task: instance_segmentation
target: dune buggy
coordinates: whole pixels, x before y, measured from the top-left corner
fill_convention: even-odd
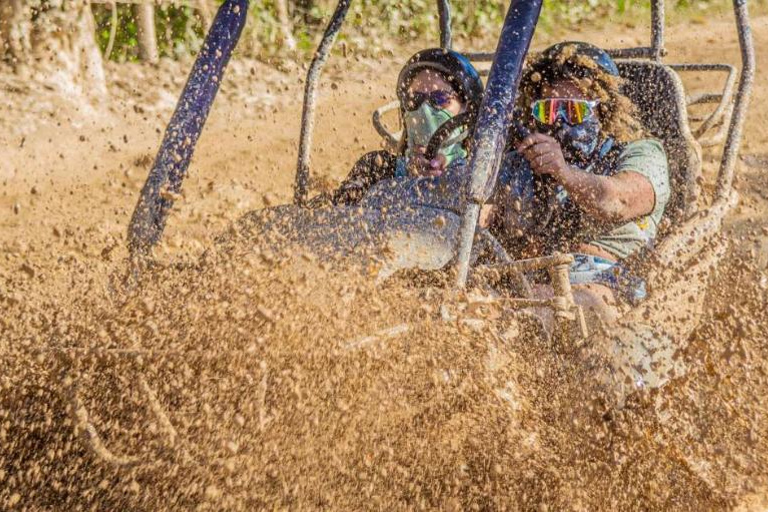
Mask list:
[[[725,247],[719,237],[724,217],[736,203],[733,178],[754,71],[754,55],[746,0],[733,0],[742,58],[741,71],[728,64],[669,64],[664,62],[664,1],[652,0],[651,43],[646,47],[609,50],[627,83],[625,94],[641,108],[643,126],[663,143],[669,157],[673,196],[666,213],[674,227],[661,235],[643,270],[651,294],[645,301],[624,311],[618,325],[606,331],[587,326],[569,283],[570,254],[555,254],[540,258],[515,260],[485,231],[477,228],[479,212],[493,187],[509,132],[518,84],[542,5],[542,0],[512,0],[494,53],[466,52],[473,61],[491,63],[482,104],[472,136],[473,151],[469,159],[470,187],[459,211],[424,205],[385,210],[363,203],[362,208],[331,207],[316,209],[307,208],[313,127],[320,76],[352,1],[340,0],[308,68],[293,203],[249,213],[236,224],[240,234],[268,242],[278,239],[298,244],[322,256],[367,262],[378,252],[377,278],[384,279],[399,271],[416,269],[450,275],[454,288],[490,290],[510,315],[547,310],[553,314],[552,349],[586,362],[595,350],[603,356],[595,378],[604,379],[619,401],[634,389],[660,387],[675,374],[674,352],[683,345],[702,313],[705,286]],[[162,234],[176,194],[180,191],[197,141],[246,20],[249,0],[224,0],[191,71],[128,228],[133,272],[140,272]],[[82,430],[90,448],[109,463],[132,464],[132,459],[116,457],[104,446],[77,394],[76,377],[72,382],[74,424]],[[701,192],[701,146],[724,144],[712,200],[707,205]],[[693,72],[723,75],[721,91],[686,96],[679,74]],[[555,293],[552,299],[532,298],[526,276],[529,271],[548,271]],[[452,47],[449,1],[437,0],[441,47]],[[397,144],[398,134],[388,131],[380,118],[395,106],[391,103],[373,112],[373,125],[388,144]],[[159,426],[174,444],[174,427],[157,400],[148,400]],[[139,383],[150,399],[155,393],[143,378]],[[490,255],[479,262],[475,256],[480,248]],[[119,356],[146,357],[126,351]]]

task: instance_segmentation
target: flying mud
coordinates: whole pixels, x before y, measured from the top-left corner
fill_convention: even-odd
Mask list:
[[[768,256],[768,114],[759,107],[750,112],[736,183],[741,203],[725,221],[726,256],[702,289],[685,291],[692,296],[707,294],[701,323],[674,357],[687,371],[659,390],[633,394],[622,408],[610,407],[601,384],[585,366],[554,351],[526,314],[508,316],[490,296],[425,290],[398,276],[380,285],[370,278],[381,269],[376,265],[343,270],[289,244],[270,246],[238,234],[233,222],[249,209],[289,201],[298,130],[300,86],[295,69],[279,72],[253,61],[234,61],[173,215],[155,268],[126,287],[126,226],[174,99],[182,82],[183,70],[110,67],[113,101],[108,112],[84,115],[58,98],[6,86],[8,114],[2,117],[0,223],[0,508],[14,510],[115,509],[156,510],[350,509],[717,510],[764,510],[768,469]],[[399,58],[383,63],[350,61],[327,71],[334,85],[321,96],[314,189],[331,187],[363,149],[377,147],[377,136],[368,126],[368,113],[389,99]],[[730,23],[710,21],[696,30],[670,30],[669,53],[686,61],[735,59],[737,43]],[[753,106],[768,103],[764,66],[759,59]],[[768,47],[768,17],[753,20],[757,48]],[[610,47],[642,34],[630,30],[625,35],[586,34]],[[711,193],[718,160],[705,152],[705,195]],[[720,46],[700,44],[711,36]]]

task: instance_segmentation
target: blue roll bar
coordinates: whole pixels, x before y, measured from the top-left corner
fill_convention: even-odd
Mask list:
[[[130,222],[128,233],[128,242],[131,259],[135,261],[142,259],[161,238],[175,195],[179,193],[183,179],[186,175],[194,150],[220,85],[226,66],[239,39],[246,21],[249,0],[225,0],[218,10],[177,104],[176,109],[166,129],[163,140]]]
[[[469,163],[471,179],[467,206],[463,216],[458,245],[456,284],[461,288],[465,286],[468,274],[472,247],[481,207],[490,195],[495,182],[512,120],[515,101],[524,63],[542,9],[542,0],[513,0],[507,13],[501,33],[488,79],[483,99],[473,135],[473,152]]]

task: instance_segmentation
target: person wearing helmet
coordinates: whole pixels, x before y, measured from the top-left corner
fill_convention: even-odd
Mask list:
[[[398,151],[394,153],[383,150],[371,152],[360,158],[340,186],[333,194],[331,200],[335,205],[348,205],[357,204],[374,184],[383,180],[395,178],[438,177],[449,174],[450,170],[464,167],[469,150],[467,135],[471,132],[482,98],[483,86],[478,73],[466,57],[454,51],[436,48],[420,51],[411,57],[400,72],[397,83],[397,95],[400,105],[400,116],[404,127]],[[456,126],[443,143],[435,156],[430,159],[426,158],[426,150],[431,139],[440,127],[449,122]]]
[[[668,164],[664,148],[660,142],[646,135],[637,117],[636,107],[621,91],[622,81],[616,65],[606,52],[590,44],[579,42],[564,42],[546,49],[524,72],[518,97],[523,126],[519,138],[504,158],[495,200],[496,216],[493,230],[509,246],[531,256],[559,251],[573,253],[575,261],[571,269],[571,281],[583,292],[582,301],[598,307],[614,303],[617,297],[635,302],[645,297],[644,283],[633,276],[622,261],[652,244],[670,195]],[[602,308],[603,319],[612,315]]]

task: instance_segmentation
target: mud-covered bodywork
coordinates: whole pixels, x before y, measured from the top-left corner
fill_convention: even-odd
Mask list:
[[[287,250],[347,266],[356,266],[379,279],[385,279],[397,271],[406,269],[439,270],[448,265],[455,255],[455,240],[460,224],[459,217],[450,212],[434,208],[406,208],[396,211],[356,207],[331,207],[312,210],[290,205],[250,212],[241,218],[235,226],[236,237],[245,237],[261,247],[277,251]],[[233,236],[231,231],[221,238],[221,243],[230,242]]]

